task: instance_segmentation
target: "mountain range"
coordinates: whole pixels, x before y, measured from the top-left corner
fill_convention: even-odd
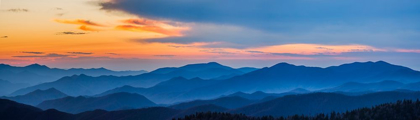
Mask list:
[[[224,108],[230,109],[237,108],[249,105],[258,102],[255,100],[250,100],[245,98],[233,96],[234,97],[223,97],[215,99],[209,100],[197,100],[189,102],[186,102],[170,106],[169,107],[169,108],[180,109],[186,109],[195,107],[199,106],[208,105],[213,105],[220,106]]]
[[[177,97],[184,93],[194,89],[221,82],[220,80],[204,80],[200,78],[196,78],[188,79],[181,77],[176,77],[166,81],[162,82],[152,87],[148,88],[140,88],[129,86],[125,86],[113,89],[100,94],[100,96],[109,94],[122,92],[135,93],[143,95],[149,98],[149,99],[158,103],[166,104],[170,104],[175,102],[178,101],[183,101],[182,99]]]
[[[213,99],[220,96],[232,94],[236,92],[245,92],[250,93],[258,91],[277,93],[286,92],[298,88],[302,88],[312,90],[318,90],[335,87],[343,84],[352,82],[369,83],[378,82],[388,80],[398,81],[402,83],[412,83],[420,81],[420,72],[406,67],[391,64],[381,61],[376,62],[358,62],[325,68],[315,67],[298,66],[285,63],[280,63],[268,68],[264,68],[247,73],[242,75],[238,75],[224,80],[219,80],[215,82],[199,83],[200,87],[179,84],[173,85],[173,88],[182,89],[185,91],[180,91],[172,92],[173,89],[155,94],[155,91],[166,89],[166,87],[160,88],[159,90],[149,91],[145,88],[139,88],[126,86],[118,88],[102,93],[102,95],[118,92],[125,92],[143,94],[157,103],[168,104],[185,101],[190,101],[198,99]],[[189,82],[182,82],[185,84],[189,84]],[[192,82],[199,82],[193,80],[189,81]],[[415,89],[415,86],[410,87]]]
[[[352,110],[365,107],[371,107],[375,105],[392,102],[396,102],[398,100],[415,100],[420,99],[420,92],[405,92],[392,91],[388,92],[381,92],[373,93],[357,96],[349,96],[341,94],[335,93],[315,93],[296,95],[290,95],[278,98],[264,102],[254,104],[240,108],[231,110],[227,112],[236,113],[240,113],[252,116],[267,116],[269,115],[277,117],[282,116],[286,116],[298,114],[299,115],[315,115],[321,113],[340,112],[345,112],[348,110]]]
[[[104,76],[94,77],[83,74],[64,77],[56,81],[52,82],[45,83],[21,89],[11,94],[14,95],[18,95],[25,94],[34,90],[38,89],[42,89],[55,88],[69,95],[75,96],[82,95],[92,95],[101,93],[111,89],[128,85],[136,87],[145,87],[143,88],[151,87],[163,81],[165,81],[175,77],[195,78],[197,77],[205,79],[217,78],[222,76],[231,75],[236,75],[245,74],[240,69],[236,69],[225,66],[214,62],[198,64],[193,64],[187,65],[177,68],[161,68],[153,71],[149,73],[146,73],[134,76]]]
[[[35,106],[44,101],[67,97],[68,95],[65,94],[58,90],[54,88],[49,88],[51,89],[43,90],[39,90],[39,89],[24,95],[22,95],[11,97],[2,97],[3,99],[7,99],[15,101],[21,103]]]
[[[0,118],[5,119],[26,119],[43,120],[47,119],[92,120],[103,120],[114,119],[129,120],[133,119],[152,120],[165,120],[182,117],[200,112],[205,112],[210,111],[217,112],[238,113],[249,116],[265,116],[269,115],[277,117],[281,116],[300,115],[312,116],[321,113],[326,113],[337,112],[344,113],[347,111],[363,108],[369,108],[381,104],[395,102],[399,100],[415,100],[420,98],[420,92],[402,92],[392,91],[390,92],[382,92],[374,93],[358,96],[350,96],[334,93],[313,93],[297,95],[289,95],[264,102],[247,105],[246,106],[234,109],[228,109],[224,107],[212,104],[194,106],[184,109],[176,109],[165,107],[155,107],[136,109],[111,111],[99,110],[95,110],[74,114],[67,113],[58,111],[54,109],[43,110],[30,106],[21,104],[8,100],[0,99]],[[78,107],[89,107],[89,103],[82,106]],[[235,98],[231,102],[237,102]]]
[[[44,65],[36,64],[34,64],[22,67],[13,66],[5,64],[0,64],[0,79],[6,80],[12,83],[23,83],[33,85],[46,82],[51,82],[59,79],[65,76],[70,76],[75,75],[84,74],[92,76],[110,75],[119,76],[138,75],[144,73],[148,72],[143,70],[137,71],[114,71],[103,68],[84,69],[78,68],[66,69],[50,68]]]
[[[130,93],[114,93],[116,94],[112,94],[100,97],[85,97],[81,96],[77,97],[67,97],[59,99],[49,100],[43,102],[38,105],[37,106],[37,107],[45,110],[50,109],[57,109],[57,110],[69,113],[79,113],[87,111],[90,111],[98,109],[107,110],[112,110],[135,109],[156,106],[156,104],[145,97],[141,95]]]
[[[187,100],[202,99],[209,99],[217,97],[221,95],[225,95],[240,91],[243,92],[252,92],[259,91],[279,93],[298,88],[302,88],[312,90],[328,88],[334,87],[349,82],[361,82],[363,83],[378,82],[386,80],[393,80],[405,83],[419,82],[420,78],[420,72],[406,67],[391,64],[381,61],[376,62],[366,62],[362,63],[358,62],[325,68],[315,67],[298,66],[285,63],[280,63],[268,68],[264,68],[242,75],[237,76],[224,80],[221,82],[192,90],[177,97]]]
[[[419,91],[420,89],[418,86],[420,85],[420,82],[410,83],[405,84],[397,81],[385,80],[385,81],[370,83],[366,83],[352,82],[346,83],[336,87],[320,90],[320,92],[346,92],[350,93],[365,92],[376,92],[385,91],[404,90]]]
[[[124,120],[139,120],[137,119],[146,120],[169,120],[173,118],[183,117],[183,116],[196,113],[196,112],[215,111],[223,111],[227,110],[227,109],[212,105],[199,106],[197,107],[185,110],[178,110],[169,108],[161,107],[157,107],[138,109],[126,110],[112,111],[96,110],[75,114],[71,114],[63,112],[53,109],[49,109],[44,111],[38,108],[31,106],[22,104],[12,101],[4,99],[0,99],[0,118],[7,120],[69,120],[117,120],[115,119]]]
[[[307,89],[298,88],[287,92],[281,93],[267,93],[260,91],[259,91],[252,93],[237,92],[226,96],[236,96],[252,100],[260,100],[271,96],[272,97],[279,97],[287,95],[300,94],[310,93],[312,91],[305,90]]]
[[[12,83],[8,81],[4,80],[1,80],[0,78],[0,96],[3,95],[7,95],[19,89],[24,88],[30,86],[29,84],[17,83]]]
[[[259,117],[252,116],[248,116],[244,114],[236,114],[224,112],[200,112],[182,117],[174,118],[177,120],[217,120],[221,119],[226,120],[416,120],[420,119],[420,101],[408,100],[400,100],[395,102],[382,104],[371,107],[361,108],[354,110],[348,111],[341,113],[334,112],[328,113],[324,113],[313,115],[296,115],[276,117],[270,116],[257,116]]]

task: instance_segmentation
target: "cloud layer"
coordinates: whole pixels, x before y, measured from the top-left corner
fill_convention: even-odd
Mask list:
[[[325,0],[315,0],[311,1],[303,0],[294,0],[290,1],[278,0],[231,0],[227,1],[217,0],[165,0],[112,0],[100,4],[104,10],[118,10],[123,11],[144,17],[156,19],[167,19],[176,21],[187,22],[212,23],[223,24],[231,24],[267,30],[283,30],[303,23],[306,25],[312,24],[351,23],[374,21],[380,19],[399,19],[418,18],[418,13],[420,2],[412,0],[395,1],[389,0],[371,0],[367,1],[363,0],[347,1]]]
[[[122,11],[142,17],[156,20],[181,22],[189,24],[191,29],[184,32],[184,36],[180,37],[172,37],[144,40],[137,40],[141,42],[180,43],[185,44],[199,42],[208,42],[219,43],[209,47],[231,47],[235,48],[256,47],[277,44],[303,43],[318,44],[363,44],[372,46],[385,47],[418,48],[420,35],[420,15],[420,1],[408,0],[399,1],[385,0],[371,0],[367,1],[363,0],[347,1],[325,0],[312,0],[314,1],[300,0],[287,1],[281,0],[231,0],[227,1],[213,0],[173,0],[169,1],[165,0],[109,0],[111,1],[101,3],[102,10],[113,11]],[[132,23],[136,23],[144,25],[155,24],[150,21],[129,21]],[[135,29],[131,25],[129,29]]]

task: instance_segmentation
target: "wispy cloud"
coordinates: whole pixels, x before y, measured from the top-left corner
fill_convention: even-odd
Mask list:
[[[114,55],[119,55],[121,54],[113,53],[107,53],[105,54]]]
[[[167,22],[154,20],[148,19],[129,19],[120,21],[126,25],[119,25],[115,27],[118,30],[123,30],[137,32],[150,32],[163,34],[169,36],[183,36],[182,32],[189,29],[190,28],[185,27],[181,27],[174,25],[172,25]]]
[[[177,29],[167,29],[157,26],[143,26],[127,25],[119,25],[115,27],[118,30],[123,30],[137,32],[151,32],[158,33],[170,36],[182,36],[181,30]]]
[[[233,52],[227,51],[223,49],[220,49],[217,48],[213,49],[208,49],[200,50],[201,52],[212,53],[225,55],[230,54],[236,54]]]
[[[333,50],[333,49],[325,47],[315,47],[318,49],[329,50]]]
[[[122,20],[123,23],[131,24],[142,25],[149,25],[147,26],[153,25],[166,24],[165,22],[153,20],[143,19],[129,19],[125,20]]]
[[[28,51],[24,51],[20,53],[33,54],[44,54],[44,52],[40,52]]]
[[[14,8],[15,9],[11,9],[5,10],[8,12],[29,12],[29,10],[28,9]]]
[[[177,55],[155,55],[153,56],[160,57],[167,57],[172,58],[170,57],[175,57]]]
[[[93,28],[90,26],[97,27],[105,27],[107,26],[94,22],[93,22],[89,20],[84,20],[80,19],[74,20],[61,20],[55,19],[57,20],[53,20],[56,22],[66,24],[70,24],[79,25],[81,26],[77,28],[84,31],[100,31],[99,29]]]
[[[79,27],[80,30],[87,31],[101,31],[98,29],[92,28],[85,25],[83,25]]]
[[[69,24],[83,25],[96,26],[100,27],[104,27],[104,25],[94,22],[93,22],[89,20],[84,20],[80,19],[74,20],[60,20],[57,19],[53,21],[60,23]]]
[[[49,53],[51,54],[41,55],[28,55],[18,56],[14,56],[12,57],[23,58],[58,58],[63,57],[67,57],[70,55],[59,54],[53,53]]]
[[[63,8],[57,7],[55,8],[54,9],[54,10],[58,10],[59,11],[63,10]]]
[[[80,32],[60,32],[56,34],[59,35],[83,35],[88,33]]]
[[[394,51],[398,52],[409,53],[420,53],[420,49],[398,49]]]
[[[2,39],[8,38],[8,36],[1,36],[0,38],[4,38]]]
[[[264,53],[266,52],[258,51],[248,51],[246,52],[253,53]]]
[[[286,53],[271,53],[269,54],[276,55],[286,56],[295,57],[322,57],[331,56],[335,56],[337,55],[327,54],[322,53],[310,54],[302,54]]]
[[[70,54],[84,55],[90,55],[94,53],[86,52],[66,52]]]
[[[195,46],[189,45],[168,45],[168,47],[179,48],[186,48],[193,47]]]

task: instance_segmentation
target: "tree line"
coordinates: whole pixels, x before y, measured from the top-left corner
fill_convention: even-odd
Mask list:
[[[180,118],[173,118],[173,120],[420,120],[420,101],[418,100],[414,101],[410,100],[402,100],[394,103],[388,103],[379,105],[369,108],[362,108],[354,110],[341,113],[336,112],[332,112],[328,114],[318,114],[314,116],[302,115],[295,115],[291,116],[283,117],[263,116],[259,117],[248,116],[244,114],[236,114],[221,112],[201,112]]]

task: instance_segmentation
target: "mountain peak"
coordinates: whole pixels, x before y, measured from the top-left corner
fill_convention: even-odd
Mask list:
[[[216,62],[209,62],[206,64],[211,65],[222,65]]]
[[[27,94],[25,95],[34,95],[36,96],[45,95],[49,94],[47,95],[54,95],[67,96],[66,94],[54,88],[48,88],[50,89],[46,89],[44,90],[38,89]]]
[[[11,65],[0,63],[0,67],[11,67]]]
[[[392,65],[390,63],[383,61],[376,61],[378,62],[373,62],[377,64]]]
[[[374,62],[372,61],[368,61],[366,62],[355,62],[346,64],[342,64],[345,65],[360,64],[368,64],[383,65],[393,65],[389,63],[384,61],[378,61]]]
[[[280,63],[279,63],[271,67],[295,67],[295,65],[284,62]]]
[[[43,91],[60,91],[55,88],[50,88]]]
[[[215,67],[224,66],[216,62],[207,62],[209,63],[204,63],[190,64],[183,66],[183,67],[198,66],[210,66]]]
[[[63,77],[66,78],[76,79],[79,78],[86,78],[91,76],[89,76],[84,74],[76,75],[77,74],[67,77]]]
[[[30,93],[46,92],[57,91],[59,91],[57,89],[53,88],[48,88],[50,89],[41,90],[43,89],[38,89]]]
[[[35,63],[36,64],[32,64],[25,67],[28,68],[50,68],[44,65],[42,65]]]
[[[194,64],[190,64],[180,67],[180,69],[182,69],[192,71],[198,71],[208,69],[220,68],[225,69],[234,69],[220,64],[216,62],[210,62],[208,63],[202,63]]]

